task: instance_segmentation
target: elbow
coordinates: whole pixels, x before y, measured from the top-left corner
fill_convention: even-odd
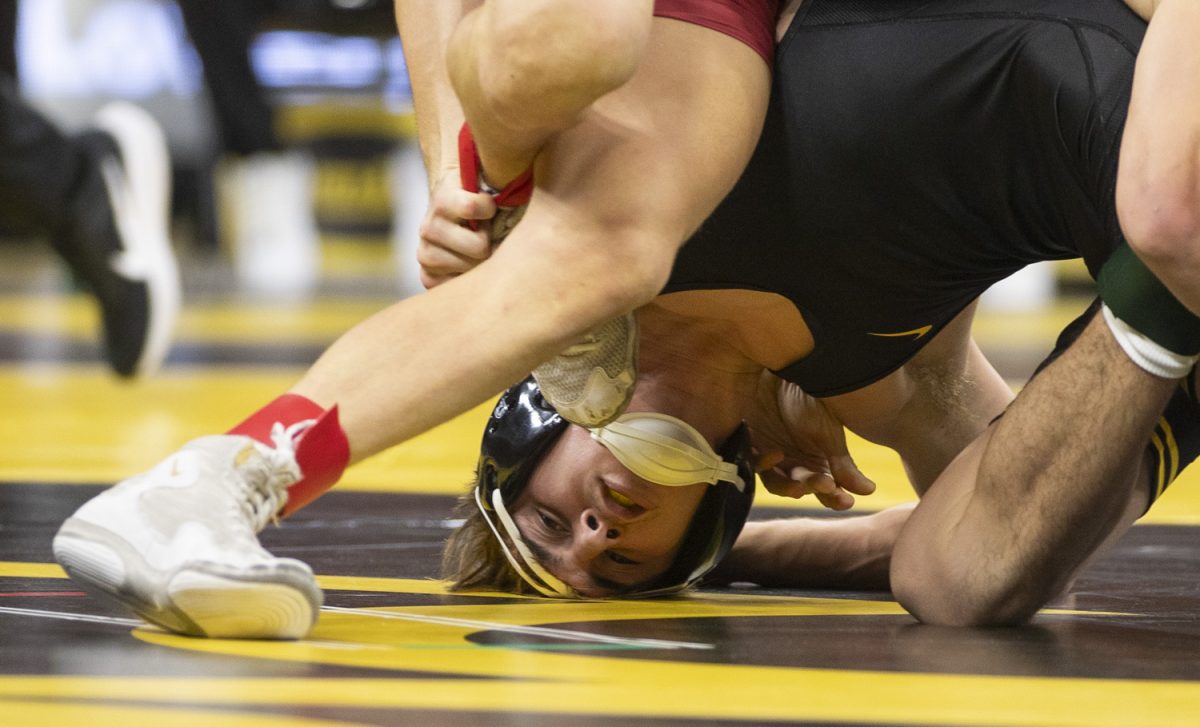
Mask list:
[[[1012,626],[1027,623],[1056,592],[1051,589],[1044,589],[1014,573],[1005,574],[987,565],[976,563],[968,564],[958,559],[915,552],[914,548],[898,546],[892,560],[890,575],[891,587],[897,602],[922,623],[934,625],[977,627]]]
[[[1165,169],[1160,169],[1146,160],[1124,166],[1119,174],[1116,196],[1117,213],[1121,229],[1132,248],[1151,269],[1158,271],[1184,265],[1190,266],[1200,262],[1200,167],[1173,162]]]

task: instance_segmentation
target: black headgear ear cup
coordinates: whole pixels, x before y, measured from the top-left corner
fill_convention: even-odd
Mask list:
[[[490,492],[499,487],[505,502],[513,502],[528,480],[530,474],[546,450],[565,432],[569,425],[544,399],[533,379],[529,377],[506,391],[497,402],[485,427],[477,470],[479,487],[486,487],[484,501],[490,502]]]
[[[735,463],[745,487],[741,490],[733,483],[723,481],[709,487],[692,520],[676,560],[655,586],[654,590],[690,586],[709,572],[728,554],[746,522],[752,506],[756,481],[748,427],[743,422],[717,451],[722,459]]]

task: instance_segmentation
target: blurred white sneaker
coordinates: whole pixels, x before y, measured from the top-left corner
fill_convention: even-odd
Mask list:
[[[295,437],[310,421],[286,429],[277,423],[272,448],[240,434],[197,438],[147,472],[124,481],[87,502],[63,524],[53,542],[54,556],[73,580],[101,599],[122,605],[163,628],[180,634],[225,638],[295,639],[305,636],[316,621],[323,597],[309,566],[299,560],[275,557],[260,546],[256,535],[287,503],[287,487],[301,477],[292,448]]]
[[[247,292],[270,297],[305,297],[315,289],[320,280],[321,254],[313,203],[314,162],[308,154],[290,151],[279,153],[262,152],[229,162],[225,169],[222,200],[231,226],[234,268],[240,283]]]

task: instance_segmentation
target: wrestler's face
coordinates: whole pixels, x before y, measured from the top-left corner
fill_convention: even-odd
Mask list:
[[[585,597],[606,597],[638,589],[655,581],[672,564],[693,516],[709,485],[703,483],[669,487],[651,483],[629,472],[603,445],[593,441],[586,429],[571,425],[544,457],[510,510],[523,538],[545,568]]]

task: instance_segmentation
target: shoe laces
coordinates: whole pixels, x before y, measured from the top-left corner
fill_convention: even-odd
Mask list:
[[[239,499],[243,513],[253,525],[255,532],[259,532],[269,522],[279,525],[278,516],[288,501],[288,487],[300,479],[302,474],[296,459],[296,446],[301,435],[316,423],[316,419],[308,419],[286,427],[280,422],[275,423],[271,430],[272,447],[256,443],[255,447],[260,456],[247,465],[246,477],[240,478],[244,486],[244,497]]]

